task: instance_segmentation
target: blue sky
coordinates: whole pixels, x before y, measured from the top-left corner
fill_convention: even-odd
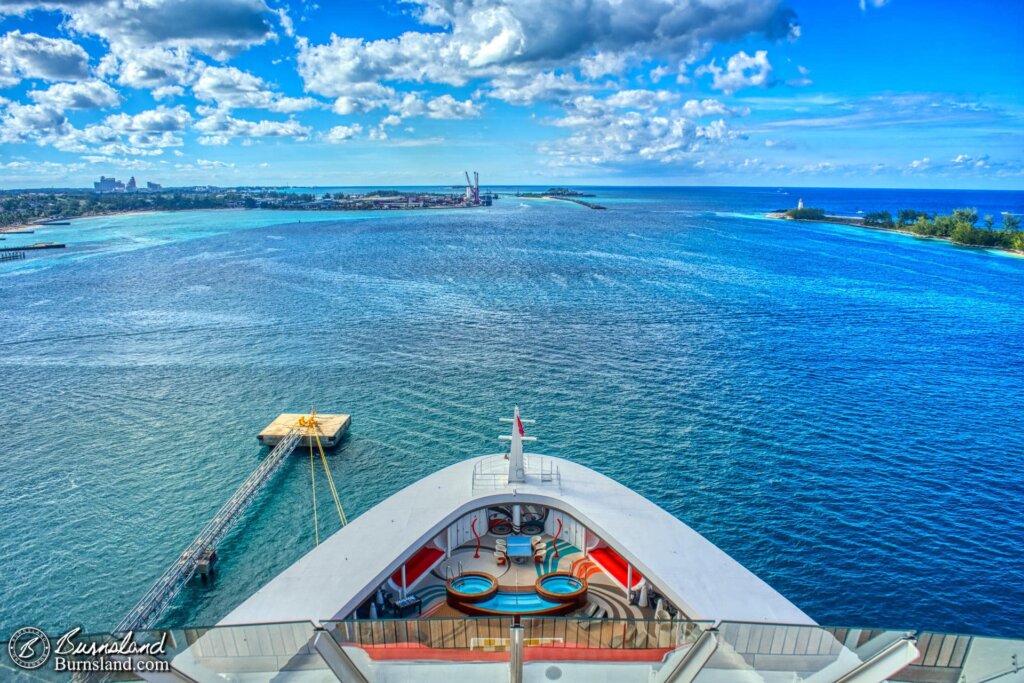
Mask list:
[[[778,185],[1024,189],[1024,3],[1012,1],[858,0],[392,0],[353,2],[254,0],[3,0],[0,4],[0,187],[85,186],[101,174],[173,184],[405,185],[459,183],[463,169],[478,170],[485,184]]]

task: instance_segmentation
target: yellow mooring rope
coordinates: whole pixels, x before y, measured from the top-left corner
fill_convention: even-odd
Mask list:
[[[313,454],[312,441],[310,441],[310,460],[311,482],[312,489],[313,509],[314,524],[316,544],[318,547],[319,543],[318,521],[317,512],[315,481],[314,461]]]
[[[319,437],[320,430],[316,418],[316,413],[314,409],[308,419],[305,415],[300,417],[297,426],[313,430],[313,438],[309,440],[311,481],[316,545],[319,545],[318,515],[317,511],[313,446],[313,440],[315,439],[328,483],[339,517],[342,526],[347,525],[347,519],[340,501],[336,486],[329,468],[325,453]]]
[[[329,485],[339,516],[340,521],[342,526],[347,525],[347,520],[341,504],[340,499],[331,474],[322,445],[319,438],[319,427],[314,423],[314,434]]]

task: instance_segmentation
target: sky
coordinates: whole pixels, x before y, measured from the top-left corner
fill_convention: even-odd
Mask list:
[[[0,0],[0,188],[85,187],[102,174],[167,185],[458,185],[464,170],[479,171],[482,184],[669,185],[732,185],[1024,189],[1024,1],[1007,0],[368,0]]]

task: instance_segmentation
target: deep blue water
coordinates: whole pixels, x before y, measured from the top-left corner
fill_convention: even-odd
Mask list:
[[[336,215],[206,212],[89,219],[27,237],[71,240],[69,250],[0,266],[0,406],[5,445],[0,464],[0,633],[22,626],[108,628],[127,611],[263,456],[254,436],[276,413],[316,408],[355,415],[350,435],[329,459],[350,519],[422,475],[461,458],[500,450],[498,419],[516,402],[536,420],[537,450],[582,462],[626,483],[696,528],[823,624],[920,628],[1024,636],[1024,316],[1024,259],[852,227],[770,221],[755,214],[797,202],[842,213],[879,208],[945,210],[968,204],[983,213],[1024,212],[1024,193],[741,189],[598,189],[602,213],[559,202],[500,199],[493,209]],[[312,547],[314,535],[307,460],[294,458],[221,548],[220,573],[212,586],[190,585],[168,623],[211,624]],[[338,528],[331,498],[319,489],[321,536]]]

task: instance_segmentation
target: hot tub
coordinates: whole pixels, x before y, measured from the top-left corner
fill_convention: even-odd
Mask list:
[[[539,577],[533,587],[499,587],[495,578],[482,572],[468,572],[447,581],[447,604],[469,615],[497,616],[564,615],[579,609],[586,601],[587,584],[585,579],[574,577],[567,572],[555,572]]]
[[[447,584],[448,602],[450,606],[459,606],[453,603],[453,599],[458,603],[480,603],[493,598],[498,590],[498,583],[494,576],[483,572],[466,572],[461,575],[448,580]]]
[[[545,600],[563,603],[570,603],[577,607],[581,606],[586,602],[587,584],[585,579],[573,576],[568,572],[553,572],[539,577],[535,584],[536,593]]]

